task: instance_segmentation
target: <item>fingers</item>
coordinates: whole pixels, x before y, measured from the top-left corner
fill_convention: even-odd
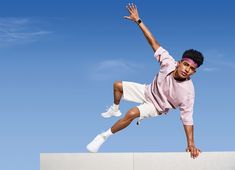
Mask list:
[[[126,7],[130,13],[135,11],[136,9],[137,11],[137,6],[135,4],[131,3],[129,3]]]
[[[198,157],[200,152],[197,148],[193,147],[194,148],[190,151],[191,153],[191,157],[194,159]]]
[[[190,150],[188,146],[185,151],[188,152],[190,152]]]
[[[193,148],[191,152],[191,157],[194,159],[196,155],[196,151],[194,147]]]
[[[201,151],[202,150],[200,150],[195,147],[188,147],[186,150],[186,152],[190,152],[191,159],[192,158],[194,159],[198,157]]]

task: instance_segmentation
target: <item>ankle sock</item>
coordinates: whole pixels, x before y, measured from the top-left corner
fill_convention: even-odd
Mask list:
[[[116,111],[120,110],[119,109],[119,103],[117,106],[114,102],[113,107],[113,109]]]
[[[112,135],[114,134],[111,132],[111,128],[107,130],[107,131],[102,134],[107,138]]]

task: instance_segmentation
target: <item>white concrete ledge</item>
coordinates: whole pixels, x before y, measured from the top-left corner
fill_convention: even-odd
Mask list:
[[[222,170],[235,170],[235,152],[202,152],[198,158],[194,159],[190,158],[189,153],[183,153],[180,152],[176,153],[40,153],[40,170],[159,170]]]

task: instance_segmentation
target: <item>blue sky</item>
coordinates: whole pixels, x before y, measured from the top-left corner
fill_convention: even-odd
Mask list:
[[[141,32],[135,24],[122,18],[127,14],[125,6],[129,1],[106,0],[102,1],[23,1],[10,0],[1,2],[0,11],[0,141],[0,169],[17,169],[28,170],[39,168],[39,153],[86,152],[85,147],[95,135],[109,128],[118,118],[104,119],[100,117],[100,113],[113,102],[112,85],[115,80],[124,80],[150,84],[159,68],[158,63],[154,60],[152,51]],[[195,129],[195,143],[203,151],[235,151],[234,123],[235,117],[234,109],[235,83],[234,77],[235,71],[234,44],[235,24],[234,2],[228,0],[215,2],[199,0],[195,1],[187,0],[177,1],[135,1],[138,7],[140,16],[162,46],[168,50],[178,61],[184,50],[191,48],[197,49],[205,55],[205,63],[193,77],[196,94],[196,99],[194,115]],[[178,110],[173,110],[166,116],[144,120],[141,126],[136,126],[135,122],[123,131],[111,137],[101,148],[100,152],[175,152],[184,151],[186,144],[185,136]],[[124,114],[128,109],[136,105],[135,103],[121,102],[121,110]]]

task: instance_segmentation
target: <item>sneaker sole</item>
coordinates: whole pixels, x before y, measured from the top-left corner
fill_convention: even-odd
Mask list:
[[[98,151],[94,151],[88,147],[90,146],[88,145],[87,144],[86,148],[88,152],[92,153],[96,153]]]
[[[121,116],[121,114],[115,115],[105,115],[101,114],[102,117],[105,118],[109,118],[114,116],[117,117]]]

